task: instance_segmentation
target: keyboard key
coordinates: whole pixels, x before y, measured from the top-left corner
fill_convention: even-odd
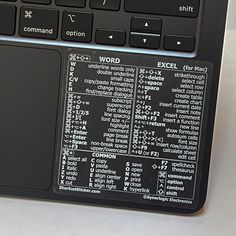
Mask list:
[[[196,17],[198,16],[199,8],[199,1],[201,0],[136,0],[138,1],[130,0],[125,0],[125,10],[129,12],[141,13],[148,14],[157,14],[162,15],[179,16],[192,17]]]
[[[12,5],[0,5],[0,34],[7,35],[12,35],[15,33],[15,29],[16,13],[16,7]]]
[[[27,3],[31,3],[44,4],[50,4],[51,2],[51,0],[22,0],[22,2]]]
[[[90,42],[92,37],[93,16],[93,14],[89,13],[81,13],[69,11],[64,11],[63,13],[62,34],[62,38],[63,40],[81,42]]]
[[[151,33],[155,34],[156,33],[160,33],[162,28],[162,21],[160,19],[152,18],[137,17],[133,17],[132,19],[131,26],[131,31],[136,32]]]
[[[160,35],[158,34],[146,34],[131,32],[130,39],[130,46],[140,48],[157,49],[159,48],[160,44]]]
[[[57,10],[47,9],[38,8],[22,7],[21,10],[20,15],[20,19],[19,34],[22,36],[27,37],[31,37],[47,39],[56,39],[57,37],[58,23],[58,12]]]
[[[123,46],[125,43],[126,37],[126,33],[123,31],[115,30],[97,29],[96,32],[96,43],[101,44],[112,45],[119,46]]]
[[[182,36],[178,36],[169,35],[165,36],[164,44],[164,48],[167,50],[178,51],[188,52],[192,52],[194,50],[195,46],[195,39],[192,37]]]
[[[94,9],[110,10],[117,11],[120,9],[120,0],[90,0],[90,7]]]
[[[82,8],[85,7],[86,1],[87,0],[56,0],[56,4],[60,6],[63,6],[76,7]]]

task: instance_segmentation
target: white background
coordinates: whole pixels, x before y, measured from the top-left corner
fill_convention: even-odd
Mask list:
[[[214,139],[210,177],[208,198],[204,210],[195,216],[182,216],[165,214],[112,209],[107,208],[65,204],[13,199],[0,197],[0,236],[49,236],[53,235],[60,236],[89,236],[93,235],[100,236],[135,236],[141,235],[164,236],[232,236],[236,235],[236,159],[235,155],[236,151],[236,45],[236,16],[233,15],[236,10],[236,1],[232,0],[230,6],[230,13],[228,19],[228,28],[226,36],[225,48],[217,114]]]

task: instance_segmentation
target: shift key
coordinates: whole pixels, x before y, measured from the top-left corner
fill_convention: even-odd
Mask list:
[[[21,10],[20,15],[20,19],[19,34],[24,37],[29,37],[47,39],[56,39],[58,34],[58,12],[57,10],[49,9],[33,8],[27,7],[22,7]]]
[[[132,0],[125,0],[125,10],[129,12],[142,13],[148,14],[165,15],[173,16],[192,17],[196,17],[198,16],[200,0],[140,0],[136,1]]]

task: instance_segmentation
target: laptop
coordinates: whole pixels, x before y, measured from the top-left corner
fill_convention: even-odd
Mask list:
[[[0,195],[6,196],[127,208],[178,213],[195,213],[203,207],[206,197],[213,130],[226,17],[227,0],[23,0],[0,0],[0,178]]]

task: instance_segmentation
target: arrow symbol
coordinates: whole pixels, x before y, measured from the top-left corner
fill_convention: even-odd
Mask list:
[[[113,35],[111,35],[107,37],[110,39],[113,39]]]
[[[148,27],[149,25],[147,21],[145,24],[145,27]]]
[[[177,45],[181,45],[182,43],[183,42],[177,41]]]
[[[158,138],[156,138],[156,141],[162,143],[164,142],[164,138],[162,137]]]
[[[160,142],[163,142],[164,141],[163,136],[162,138],[158,138],[159,143]]]
[[[165,192],[161,189],[158,191],[159,196],[160,195],[164,195]]]
[[[147,39],[143,39],[143,42],[146,43],[147,41]]]

